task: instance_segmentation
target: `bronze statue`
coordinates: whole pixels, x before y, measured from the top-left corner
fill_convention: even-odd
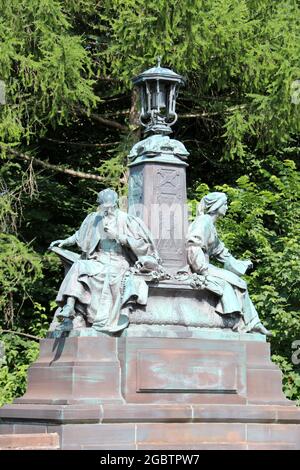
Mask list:
[[[238,260],[232,256],[228,250],[220,240],[214,224],[218,218],[225,215],[227,210],[227,197],[224,193],[218,192],[214,192],[203,197],[197,209],[197,216],[193,223],[189,227],[187,238],[187,247],[188,261],[192,272],[207,276],[218,285],[220,292],[220,296],[215,310],[219,314],[224,315],[240,313],[240,320],[236,327],[237,331],[242,332],[258,332],[267,335],[271,334],[263,325],[260,320],[257,312],[249,296],[246,283],[240,276],[246,273],[247,269],[252,266],[251,261],[247,260],[246,261]],[[215,259],[224,264],[224,268],[219,268],[209,263],[211,259]]]
[[[52,330],[61,321],[65,319],[73,320],[73,328],[91,326],[98,331],[115,332],[124,329],[129,323],[129,312],[131,303],[147,304],[148,287],[143,278],[134,275],[130,268],[135,265],[142,272],[151,271],[155,269],[159,270],[159,257],[149,231],[141,220],[118,209],[118,197],[116,192],[111,189],[105,189],[99,193],[97,201],[99,205],[98,211],[90,213],[86,218],[77,232],[69,238],[52,242],[49,248],[53,250],[56,245],[60,248],[76,244],[82,253],[80,258],[75,261],[66,275],[60,287],[56,300],[60,308],[56,314]]]

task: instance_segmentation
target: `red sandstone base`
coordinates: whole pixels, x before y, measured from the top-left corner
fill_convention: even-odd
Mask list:
[[[208,334],[206,339],[186,337],[124,336],[117,338],[108,336],[94,337],[78,337],[42,340],[40,358],[29,368],[28,389],[25,395],[0,410],[0,434],[37,433],[59,433],[61,449],[300,449],[300,410],[282,394],[281,372],[270,360],[269,345],[265,342],[241,338],[223,340],[211,339]]]

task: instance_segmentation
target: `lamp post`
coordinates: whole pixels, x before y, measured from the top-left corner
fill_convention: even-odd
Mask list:
[[[140,95],[140,121],[145,129],[145,138],[133,146],[129,156],[129,183],[128,206],[129,213],[142,218],[154,236],[161,258],[170,272],[175,272],[186,264],[185,236],[187,231],[186,178],[187,157],[189,154],[184,145],[179,141],[169,137],[172,131],[171,126],[177,121],[176,106],[176,99],[179,89],[184,83],[184,79],[172,70],[162,67],[159,61],[157,66],[147,70],[133,79],[133,83],[138,87]]]
[[[140,116],[140,122],[145,128],[145,134],[156,134],[167,135],[172,132],[171,127],[177,120],[176,107],[176,101],[179,87],[185,83],[184,78],[170,69],[161,67],[159,58],[158,65],[145,71],[133,79],[133,83],[138,87],[140,94],[140,101],[141,105]]]

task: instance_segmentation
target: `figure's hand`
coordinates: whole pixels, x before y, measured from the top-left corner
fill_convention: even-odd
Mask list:
[[[247,271],[253,268],[253,264],[251,260],[243,260],[243,262],[246,266],[246,271]]]
[[[145,272],[149,273],[155,271],[159,271],[160,269],[158,262],[154,256],[148,255],[143,255],[145,256],[141,256],[135,264],[135,267],[141,272]]]
[[[118,239],[118,235],[116,231],[109,226],[105,226],[104,229],[104,231],[107,237],[108,238],[112,240],[116,240]]]
[[[49,249],[50,249],[56,246],[60,247],[60,248],[67,245],[66,240],[56,240],[54,241],[50,244]]]
[[[200,269],[199,270],[199,274],[204,275],[206,275],[208,271],[208,267],[209,268],[207,263],[203,263]]]

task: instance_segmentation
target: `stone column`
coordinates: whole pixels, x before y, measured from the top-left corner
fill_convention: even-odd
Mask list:
[[[130,214],[140,217],[145,222],[155,239],[159,253],[163,261],[163,265],[171,272],[176,272],[187,264],[186,257],[185,238],[188,224],[187,213],[186,186],[186,160],[188,153],[183,144],[166,136],[154,135],[137,143],[133,148],[129,156],[129,169],[130,173],[129,180],[128,210]]]

